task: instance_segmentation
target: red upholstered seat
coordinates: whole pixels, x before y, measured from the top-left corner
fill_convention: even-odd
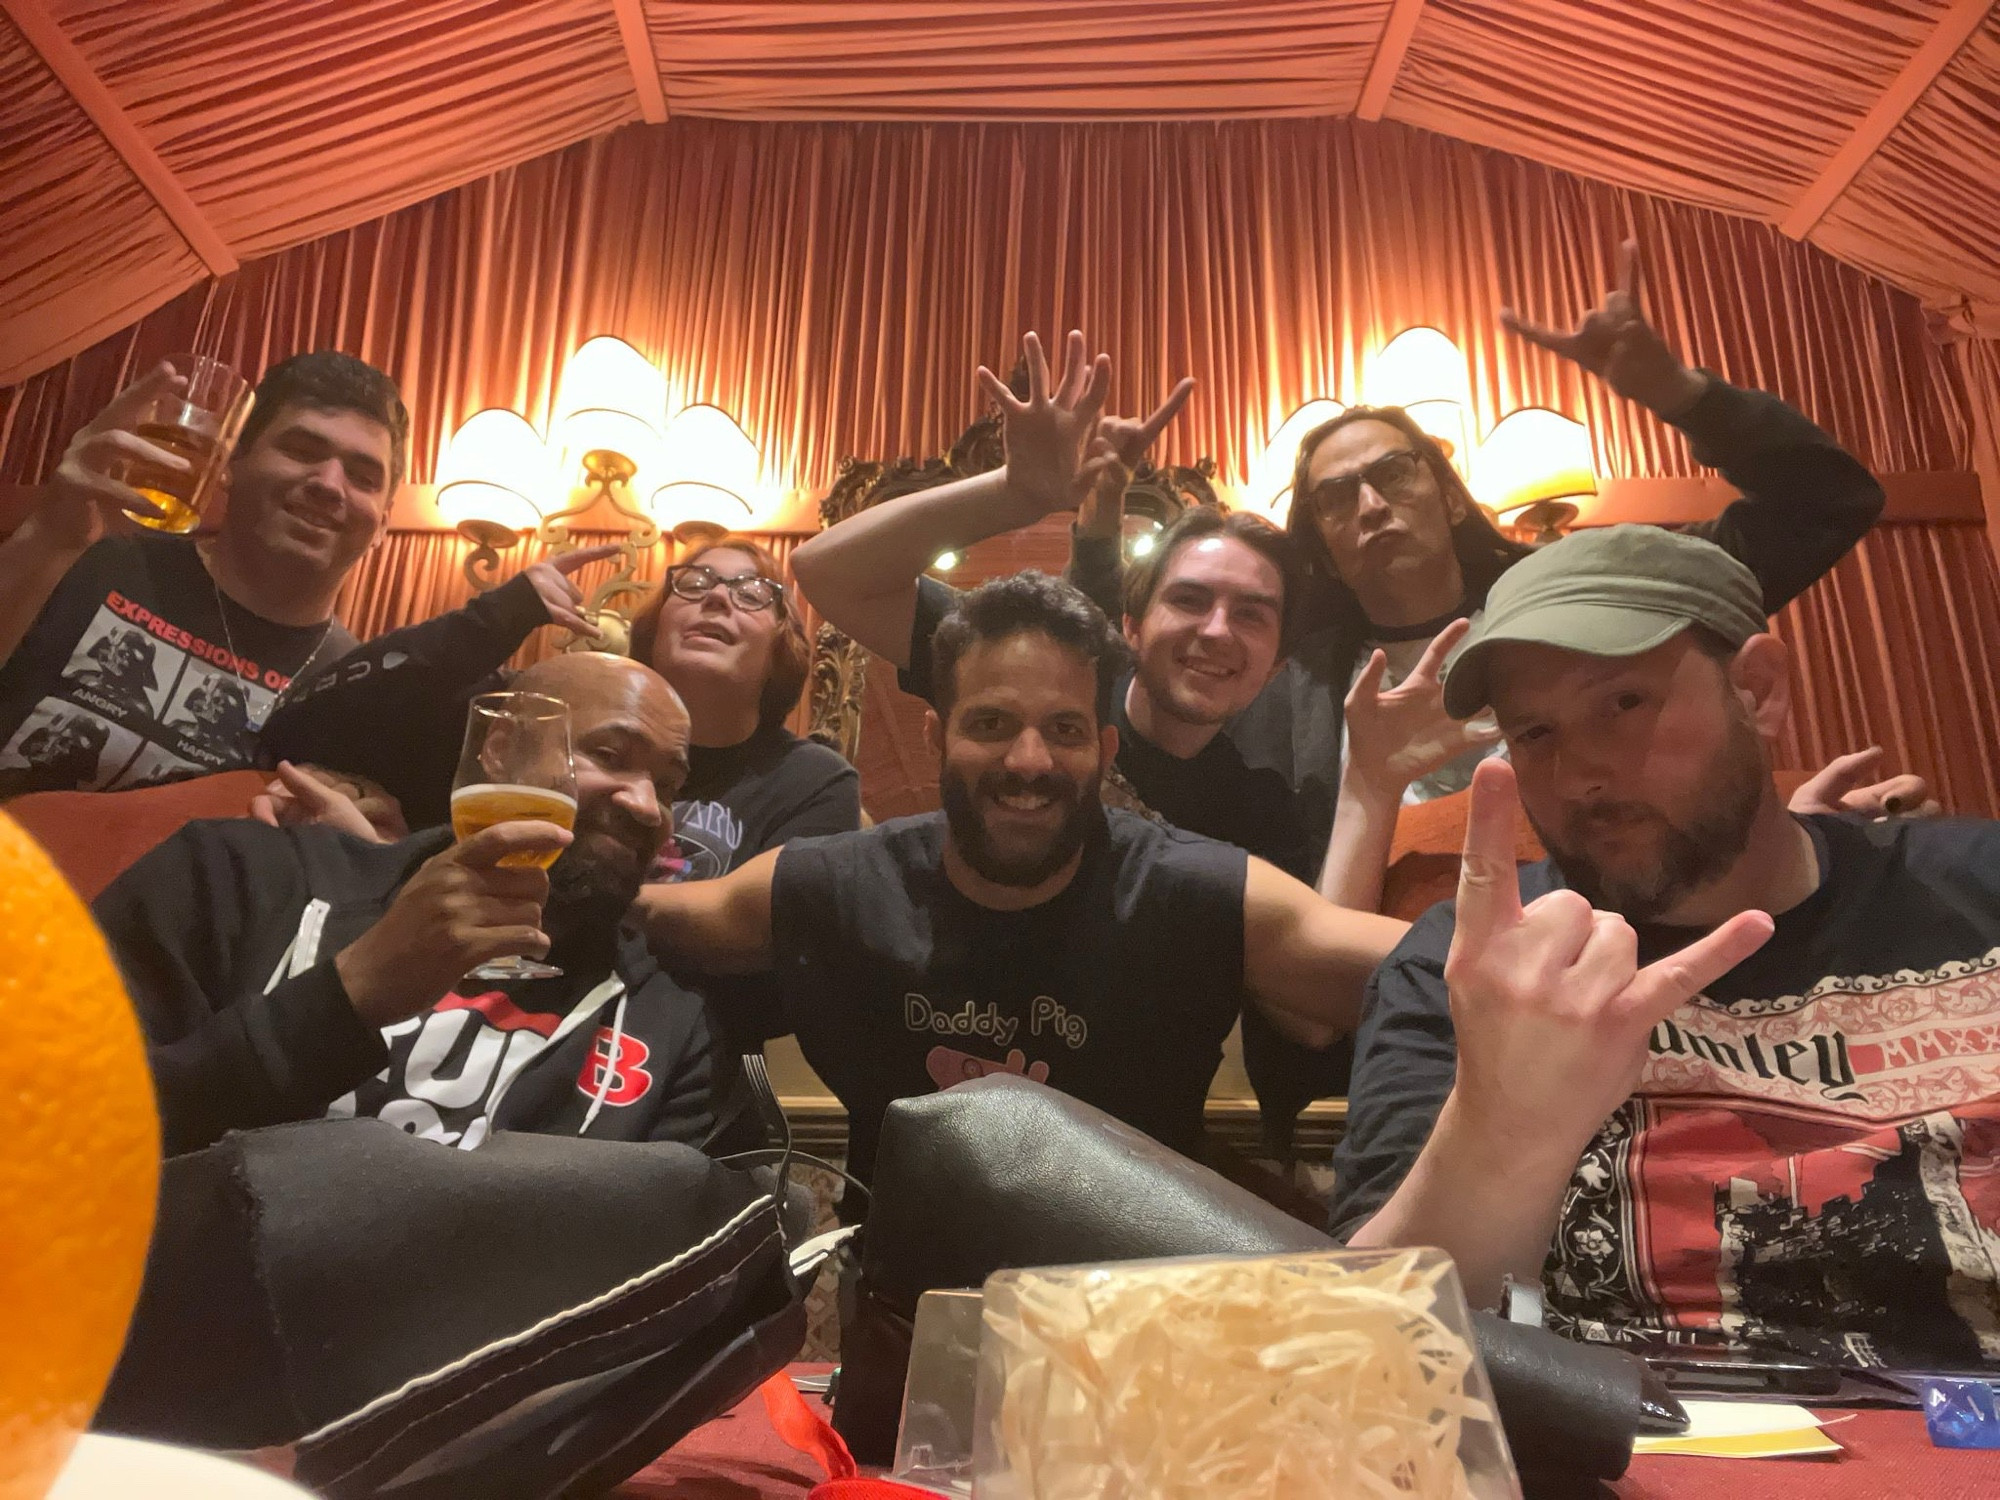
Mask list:
[[[52,792],[31,794],[4,804],[4,810],[47,850],[79,895],[88,902],[141,857],[191,820],[246,816],[250,802],[269,778],[256,771],[237,771],[126,792]]]

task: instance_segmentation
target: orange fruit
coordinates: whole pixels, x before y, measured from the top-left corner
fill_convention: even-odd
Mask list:
[[[45,853],[4,812],[0,815],[0,1019],[0,1287],[0,1500],[41,1500],[91,1417],[120,1351],[140,1287],[158,1190],[160,1147],[157,1115],[142,1037],[119,974],[87,910]]]

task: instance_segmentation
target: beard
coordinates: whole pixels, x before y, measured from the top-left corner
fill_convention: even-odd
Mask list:
[[[975,783],[958,775],[946,764],[940,767],[940,797],[953,843],[967,866],[982,878],[1002,886],[1031,889],[1054,876],[1079,852],[1099,816],[1101,774],[1095,773],[1081,781],[1054,773],[1029,779],[1005,772],[987,772]],[[981,796],[1046,795],[1065,810],[1063,819],[1049,839],[1039,848],[1011,855],[998,851],[978,808]]]
[[[1687,896],[1726,874],[1743,855],[1769,779],[1763,744],[1746,718],[1733,715],[1728,736],[1696,783],[1704,789],[1702,810],[1686,823],[1676,823],[1661,809],[1643,802],[1599,802],[1563,811],[1560,832],[1529,819],[1567,884],[1600,910],[1613,912],[1635,923],[1657,920]],[[1648,826],[1652,831],[1652,857],[1628,861],[1621,869],[1607,869],[1584,852],[1593,823],[1617,827]]]
[[[606,800],[593,807],[580,807],[573,840],[549,869],[549,895],[544,907],[543,930],[550,936],[552,950],[609,947],[624,917],[637,896],[661,840],[661,829],[646,827]]]

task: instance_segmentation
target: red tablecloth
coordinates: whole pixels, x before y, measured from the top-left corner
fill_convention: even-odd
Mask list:
[[[1965,1452],[1931,1448],[1921,1416],[1908,1412],[1827,1413],[1841,1420],[1829,1432],[1846,1450],[1838,1459],[1728,1460],[1673,1456],[1638,1457],[1627,1476],[1612,1487],[1619,1500],[1894,1500],[1894,1496],[1925,1500],[1996,1500],[2000,1495],[2000,1452]],[[615,1492],[628,1500],[796,1500],[824,1476],[814,1461],[786,1446],[772,1430],[760,1399],[754,1398],[696,1432]],[[798,1366],[799,1371],[823,1372],[826,1366]]]

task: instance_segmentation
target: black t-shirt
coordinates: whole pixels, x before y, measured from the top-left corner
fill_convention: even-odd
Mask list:
[[[1825,1360],[1924,1368],[2000,1362],[2000,920],[2000,824],[1962,820],[1866,824],[1843,817],[1805,818],[1819,853],[1823,882],[1812,897],[1779,917],[1770,942],[1655,1030],[1638,1090],[1588,1147],[1567,1192],[1543,1280],[1551,1324],[1572,1335],[1618,1341],[1678,1327],[1789,1347]],[[1428,911],[1372,979],[1361,1032],[1333,1219],[1343,1238],[1388,1200],[1419,1152],[1454,1081],[1454,1039],[1442,970],[1454,927],[1452,902]],[[1639,929],[1642,964],[1683,947],[1695,933],[1653,925]],[[1521,869],[1524,901],[1561,886],[1560,874],[1547,861]]]
[[[677,881],[715,878],[789,839],[850,831],[860,826],[859,778],[855,770],[836,750],[795,736],[779,725],[760,729],[747,740],[728,747],[689,747],[689,775],[673,808],[674,839],[652,875],[655,880]]]
[[[1198,1149],[1206,1093],[1243,995],[1243,851],[1113,809],[1094,830],[1074,880],[1055,898],[1022,912],[991,911],[960,895],[943,870],[944,815],[898,819],[870,830],[789,844],[778,859],[772,891],[772,933],[787,1014],[809,1061],[849,1111],[849,1169],[864,1180],[871,1174],[883,1112],[890,1102],[999,1070],[1026,1075],[1101,1108],[1184,1154]]]
[[[218,593],[189,536],[108,537],[88,549],[61,581],[22,642],[0,669],[0,799],[32,791],[127,789],[253,765],[255,736],[294,674],[309,662],[321,667],[353,648],[354,639],[339,622],[301,627],[277,625],[230,601],[223,616]]]
[[[1292,791],[1281,772],[1270,768],[1251,770],[1233,741],[1219,732],[1193,757],[1175,756],[1138,734],[1126,714],[1125,700],[1132,679],[1129,673],[1121,678],[1113,694],[1112,723],[1120,735],[1116,766],[1147,808],[1178,828],[1235,845],[1310,883],[1324,849],[1309,848]],[[930,639],[956,602],[957,592],[933,578],[919,578],[908,665],[898,673],[902,690],[935,703]]]

